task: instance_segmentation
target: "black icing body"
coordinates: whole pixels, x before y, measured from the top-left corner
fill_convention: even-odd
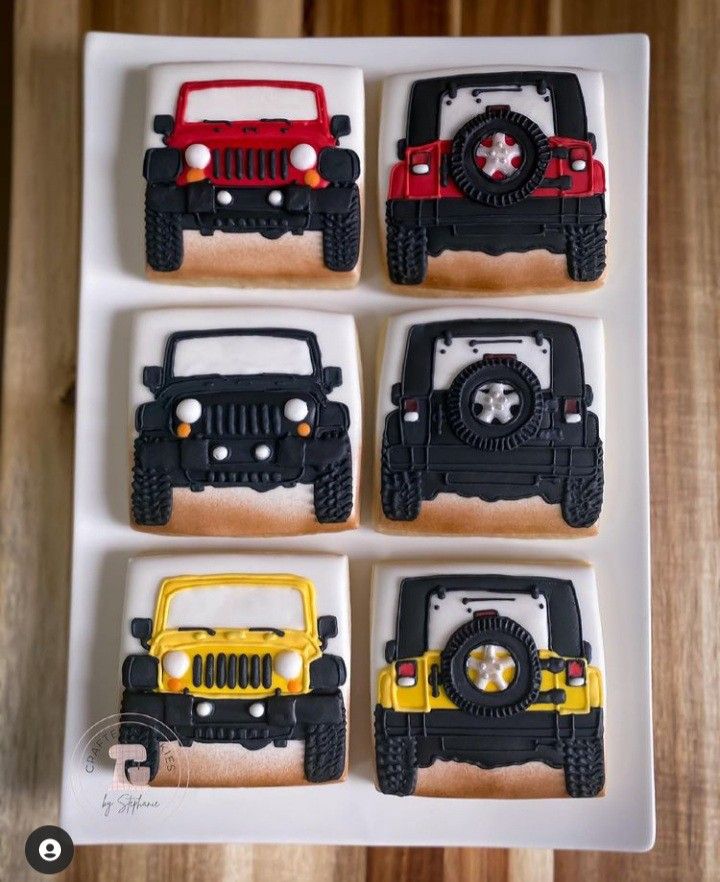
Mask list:
[[[592,282],[600,278],[605,267],[605,226],[604,169],[595,158],[595,137],[588,129],[583,93],[577,76],[571,73],[527,71],[512,71],[505,73],[483,73],[425,79],[413,82],[408,103],[406,136],[398,142],[398,164],[393,168],[386,206],[387,260],[391,282],[403,285],[421,284],[426,277],[428,256],[436,257],[446,251],[482,252],[494,256],[512,252],[521,253],[539,249],[566,256],[568,276],[575,281]],[[499,182],[483,175],[473,159],[477,145],[497,132],[507,133],[522,148],[523,164]],[[554,134],[542,131],[530,116],[515,112],[511,97],[509,105],[494,103],[493,93],[503,88],[506,93],[528,87],[537,91],[538,100],[552,102]],[[452,141],[440,140],[441,118],[446,104],[451,104],[463,88],[477,95],[477,115],[452,134]],[[574,171],[573,157],[582,156],[582,172]],[[413,172],[419,162],[429,168],[420,176]]]
[[[394,638],[384,647],[388,667],[381,672],[375,716],[375,747],[379,788],[387,794],[403,796],[414,793],[419,769],[428,768],[439,760],[465,763],[488,769],[538,762],[564,771],[567,793],[575,797],[598,796],[604,785],[602,684],[599,669],[591,667],[592,648],[583,638],[579,606],[572,582],[556,578],[495,575],[448,575],[406,578],[401,582]],[[513,678],[504,690],[483,692],[469,680],[466,667],[471,654],[489,645],[508,654],[516,666]],[[534,643],[539,635],[529,633],[512,618],[514,612],[498,613],[496,607],[505,600],[510,611],[522,597],[532,598],[547,617],[547,645]],[[456,603],[459,612],[444,646],[430,645],[429,622],[439,603]],[[415,665],[419,684],[406,691],[399,678],[408,664]],[[571,665],[581,665],[582,681],[570,679]]]
[[[381,489],[384,514],[392,520],[414,520],[419,515],[422,502],[446,493],[488,501],[521,499],[536,496],[551,504],[560,504],[565,521],[572,527],[591,526],[600,514],[603,483],[602,449],[597,416],[591,409],[592,390],[586,385],[579,341],[575,329],[569,324],[531,320],[477,320],[450,321],[414,326],[409,330],[401,380],[392,389],[393,410],[386,417],[382,442]],[[448,357],[451,346],[468,348],[444,388],[433,387],[437,358]],[[514,404],[488,423],[489,415],[476,402],[500,384]],[[535,345],[547,366],[548,377],[542,381],[523,359]]]
[[[346,404],[329,400],[328,393],[343,382],[340,368],[323,369],[317,339],[311,331],[272,329],[219,330],[175,333],[169,337],[163,369],[144,369],[160,371],[158,384],[149,383],[156,399],[137,408],[132,507],[134,520],[141,525],[161,525],[169,522],[172,506],[172,488],[179,487],[200,491],[207,487],[249,487],[258,492],[304,484],[314,484],[316,518],[322,522],[345,522],[352,508],[352,459],[348,430],[351,418]],[[273,353],[270,345],[267,354],[267,372],[251,375],[206,375],[173,377],[173,355],[176,344],[185,339],[206,337],[211,348],[214,336],[236,337],[239,349],[249,335],[300,340],[309,347],[313,373],[303,375],[272,373]],[[189,435],[181,437],[176,406],[188,398],[200,403],[201,416],[187,428]],[[290,420],[283,409],[290,398],[302,401],[307,411],[299,420]],[[220,449],[224,455],[221,460],[215,455]]]

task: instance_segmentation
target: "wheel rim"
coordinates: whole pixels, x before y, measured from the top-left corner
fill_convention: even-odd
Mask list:
[[[474,416],[479,422],[489,425],[497,422],[503,425],[507,424],[517,417],[521,400],[518,390],[511,384],[506,382],[487,382],[478,387],[473,397],[472,408]]]
[[[470,652],[465,663],[466,674],[471,684],[482,693],[491,693],[505,691],[513,682],[517,673],[517,663],[506,647],[493,643],[487,643],[480,646]]]
[[[508,132],[499,131],[482,139],[477,145],[474,156],[476,164],[484,176],[495,181],[503,181],[512,177],[523,164],[524,154],[518,142]]]

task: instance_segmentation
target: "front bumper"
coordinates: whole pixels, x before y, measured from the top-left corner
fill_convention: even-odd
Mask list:
[[[197,484],[231,486],[236,485],[251,485],[260,491],[276,486],[313,482],[323,470],[341,457],[342,445],[336,437],[312,437],[308,439],[290,436],[281,438],[257,436],[237,438],[197,439],[150,438],[142,436],[135,441],[136,463],[144,469],[158,469],[169,473],[172,486],[183,487]],[[261,443],[271,447],[271,456],[265,460],[257,460],[252,451]],[[212,457],[211,450],[219,444],[229,449],[228,459],[217,461]]]
[[[354,186],[331,186],[315,189],[305,185],[253,186],[236,187],[215,185],[206,181],[186,185],[166,184],[148,184],[146,192],[146,207],[162,212],[182,215],[183,229],[195,229],[208,235],[218,229],[226,232],[262,232],[280,234],[287,232],[301,233],[305,230],[322,231],[324,216],[328,214],[346,214],[350,209]],[[281,206],[272,206],[267,198],[271,191],[279,191],[282,195]],[[219,191],[228,193],[232,201],[227,205],[220,204],[216,198]]]
[[[543,248],[554,253],[566,253],[566,229],[603,223],[606,217],[604,195],[583,197],[532,197],[511,205],[500,207],[485,206],[467,198],[407,199],[388,200],[386,204],[386,221],[403,227],[427,229],[428,253],[433,257],[446,250],[480,251],[493,255]]]
[[[400,712],[378,706],[376,713],[378,723],[388,737],[412,736],[416,741],[418,767],[428,767],[437,759],[451,760],[470,763],[486,768],[513,765],[536,760],[557,768],[563,766],[563,743],[576,738],[603,737],[603,712],[601,708],[592,709],[589,714],[561,715],[553,712],[527,711],[505,718],[475,717],[458,710],[435,710],[425,714]]]
[[[325,694],[310,693],[296,696],[276,695],[248,698],[204,698],[182,693],[139,692],[126,689],[122,694],[121,713],[126,715],[125,722],[134,722],[133,715],[138,715],[137,722],[143,722],[145,717],[150,717],[164,724],[186,745],[194,741],[213,742],[221,741],[266,743],[275,740],[303,740],[309,726],[325,723],[341,724],[344,720],[344,703],[340,692]],[[200,702],[210,702],[213,706],[212,714],[201,716],[195,711]],[[264,706],[264,715],[259,718],[251,716],[249,706],[259,703]]]

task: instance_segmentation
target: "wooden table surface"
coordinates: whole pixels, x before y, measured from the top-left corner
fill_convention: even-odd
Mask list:
[[[652,40],[652,104],[650,138],[650,433],[652,476],[654,699],[658,831],[655,849],[646,855],[468,849],[152,846],[78,848],[67,880],[272,880],[362,879],[416,882],[463,879],[522,882],[577,882],[581,880],[711,880],[720,878],[720,721],[717,674],[720,645],[718,531],[720,400],[718,369],[720,250],[720,204],[712,189],[720,139],[720,3],[704,0],[400,0],[17,0],[14,11],[12,169],[0,446],[0,709],[0,879],[39,878],[24,862],[23,843],[31,829],[57,819],[64,700],[72,474],[74,371],[77,318],[82,36],[88,30],[225,36],[476,35],[647,32]]]

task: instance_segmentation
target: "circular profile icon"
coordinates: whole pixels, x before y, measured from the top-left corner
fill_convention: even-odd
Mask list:
[[[28,836],[25,846],[25,853],[28,864],[36,871],[43,874],[56,874],[66,869],[71,863],[74,853],[74,844],[68,833],[60,827],[49,825],[45,825],[36,829]]]

